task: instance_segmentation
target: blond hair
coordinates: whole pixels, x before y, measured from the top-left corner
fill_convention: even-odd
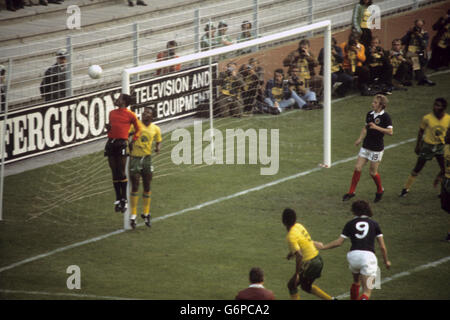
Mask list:
[[[379,104],[382,105],[383,110],[384,109],[386,108],[389,101],[388,100],[386,96],[381,94],[377,94],[375,97],[379,103]]]

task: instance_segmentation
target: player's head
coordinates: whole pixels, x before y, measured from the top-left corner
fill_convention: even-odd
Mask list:
[[[151,108],[146,107],[143,112],[142,115],[142,122],[147,125],[151,123],[153,120],[153,113]]]
[[[374,98],[372,103],[372,107],[375,109],[379,109],[383,110],[387,107],[388,103],[388,101],[387,97],[381,94],[377,94]]]
[[[121,108],[126,108],[131,105],[133,101],[133,97],[131,95],[122,93],[116,101],[116,105]]]
[[[282,221],[283,225],[285,225],[288,230],[296,223],[297,216],[296,218],[296,213],[293,209],[287,208],[283,210],[282,217]]]
[[[352,207],[351,210],[355,216],[367,216],[372,217],[372,211],[368,202],[363,200],[357,200],[352,203]]]
[[[433,107],[433,112],[436,117],[440,119],[444,115],[447,105],[447,101],[443,98],[439,98],[435,99]]]
[[[258,267],[255,267],[251,269],[249,273],[249,279],[250,283],[254,284],[259,283],[263,283],[264,281],[264,273],[262,269]]]

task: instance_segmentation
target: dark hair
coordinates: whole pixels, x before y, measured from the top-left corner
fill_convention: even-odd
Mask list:
[[[371,217],[373,216],[372,211],[368,202],[363,200],[357,200],[352,203],[352,207],[351,209],[354,214],[354,215],[359,216],[365,215]]]
[[[284,70],[280,68],[277,69],[273,72],[275,73],[279,73],[284,75]]]
[[[349,36],[349,43],[351,39],[353,39],[357,41],[359,41],[361,36],[359,33],[354,31],[355,32],[351,32]]]
[[[282,221],[284,225],[290,228],[291,227],[295,224],[297,217],[296,218],[296,213],[293,209],[287,208],[283,210],[282,217]]]
[[[445,110],[447,107],[447,102],[445,98],[440,97],[440,98],[435,99],[435,103],[436,102],[442,103],[441,104],[444,108]]]
[[[168,41],[166,45],[166,48],[173,47],[177,47],[178,45],[176,41],[174,40],[170,40],[172,41]]]
[[[247,23],[248,24],[250,25],[250,30],[252,27],[251,21],[250,23],[248,20],[244,20],[246,21],[243,21],[241,25],[241,29],[244,29],[244,27]]]
[[[308,39],[304,39],[299,42],[299,47],[306,44],[306,45],[310,46],[310,43]]]
[[[396,42],[400,42],[401,45],[401,39],[397,38],[396,38],[392,40],[392,44],[394,44]]]
[[[350,47],[356,45],[357,45],[357,41],[354,39],[350,39],[348,42],[348,47]]]
[[[123,94],[123,93],[121,94],[124,101],[126,105],[126,107],[130,106],[133,103],[134,99],[131,95],[127,94]]]
[[[366,0],[360,0],[360,5],[364,5],[364,1]],[[372,2],[373,1],[369,0],[370,1],[366,4],[370,6],[371,4],[372,6]]]
[[[258,267],[255,267],[250,270],[249,277],[250,283],[260,283],[264,281],[264,273],[262,269]]]

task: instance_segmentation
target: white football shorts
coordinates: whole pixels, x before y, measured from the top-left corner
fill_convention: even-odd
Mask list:
[[[382,151],[376,152],[378,151],[373,151],[363,148],[361,148],[359,154],[360,157],[368,159],[369,161],[376,162],[381,162],[383,156],[384,150]]]
[[[371,251],[359,250],[352,250],[347,253],[347,258],[351,272],[356,274],[359,273],[366,276],[371,276],[376,277],[377,273],[378,266],[377,259],[376,255]]]

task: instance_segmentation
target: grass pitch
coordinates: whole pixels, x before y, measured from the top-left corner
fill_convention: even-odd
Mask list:
[[[174,165],[169,155],[175,144],[168,133],[163,135],[163,153],[153,158],[156,170],[152,186],[152,215],[155,220],[151,229],[141,226],[134,231],[121,232],[106,238],[15,266],[16,262],[122,229],[122,216],[113,212],[114,195],[108,166],[102,152],[5,178],[5,221],[0,223],[0,268],[12,267],[0,272],[0,299],[87,299],[109,297],[140,299],[233,299],[237,292],[248,285],[248,270],[255,265],[265,270],[265,286],[273,291],[278,299],[288,299],[287,282],[294,271],[294,261],[286,261],[287,247],[285,240],[286,231],[281,223],[281,212],[286,207],[292,207],[315,240],[327,242],[338,237],[345,223],[351,218],[350,203],[341,201],[342,195],[348,190],[358,149],[353,145],[363,125],[365,115],[370,109],[371,97],[354,96],[332,103],[332,160],[345,160],[329,169],[317,169],[322,159],[323,111],[291,111],[279,116],[257,116],[249,118],[217,120],[215,126],[221,130],[231,128],[280,129],[280,165],[278,173],[272,176],[260,176],[260,165]],[[385,138],[385,146],[394,145],[386,151],[379,170],[385,190],[383,201],[373,205],[374,219],[379,222],[383,232],[392,266],[391,271],[383,268],[381,255],[377,249],[382,280],[450,256],[450,245],[443,240],[450,226],[449,216],[440,209],[438,190],[431,186],[439,167],[435,161],[428,163],[406,199],[397,196],[415,163],[414,142],[422,116],[431,111],[434,98],[443,96],[450,102],[450,74],[434,75],[435,87],[413,87],[407,92],[393,92],[387,109],[393,120],[394,136]],[[450,299],[449,261],[382,284],[381,290],[374,290],[372,299]],[[337,296],[348,292],[352,278],[345,257],[349,244],[348,240],[341,248],[322,252],[325,264],[322,276],[316,283],[331,295]],[[365,167],[357,191],[357,199],[374,200],[376,188]],[[75,264],[81,269],[81,290],[68,290],[66,268]],[[208,205],[173,216],[166,216],[210,201]],[[313,172],[282,182],[278,180],[309,170]],[[301,292],[301,299],[317,299],[311,295]]]

